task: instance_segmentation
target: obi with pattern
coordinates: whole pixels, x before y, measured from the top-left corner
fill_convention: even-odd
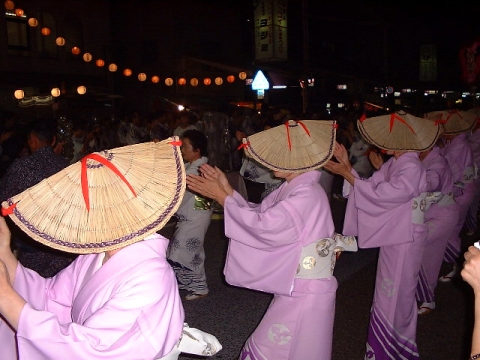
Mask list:
[[[330,278],[333,274],[334,269],[337,257],[337,253],[344,251],[357,251],[358,249],[357,243],[355,237],[351,236],[344,236],[340,234],[336,234],[333,238],[322,238],[302,248],[297,271],[296,278],[313,279]]]
[[[412,200],[412,223],[417,224],[424,224],[425,212],[430,208],[431,204],[435,202],[434,200],[435,198],[434,193],[421,193],[420,195]],[[429,194],[430,198],[427,198]]]

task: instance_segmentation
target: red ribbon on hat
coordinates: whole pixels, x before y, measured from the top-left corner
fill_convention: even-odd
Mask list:
[[[87,172],[87,160],[90,159],[95,160],[111,169],[129,188],[131,190],[135,197],[137,196],[136,192],[124,176],[118,169],[115,165],[114,165],[108,160],[101,156],[96,153],[92,153],[82,158],[81,163],[81,181],[82,191],[85,203],[88,211],[90,210],[89,195],[88,181]]]
[[[14,208],[15,208],[17,204],[15,204],[17,203],[13,204],[7,208],[2,208],[2,215],[5,216],[13,214]]]
[[[287,135],[287,139],[289,148],[290,151],[291,149],[291,142],[289,130],[289,124],[288,126],[289,121],[285,122],[285,123]],[[295,122],[301,126],[307,134],[309,136],[310,136],[310,132],[309,132],[307,127],[300,121],[296,121],[295,119]]]
[[[390,116],[390,132],[392,132],[392,130],[394,123],[395,119],[399,120],[400,122],[404,124],[415,134],[415,132],[411,126],[405,122],[406,121],[395,113],[392,113]]]
[[[180,140],[176,140],[178,141],[172,141],[167,143],[170,144],[174,146],[180,146],[182,145],[182,141]]]
[[[250,142],[246,141],[248,142],[240,144],[237,148],[237,150],[242,150],[240,149],[245,148],[249,146],[250,144]]]
[[[441,120],[436,120],[434,123],[435,126],[438,126],[440,124],[446,124],[447,122],[447,120],[439,119]]]

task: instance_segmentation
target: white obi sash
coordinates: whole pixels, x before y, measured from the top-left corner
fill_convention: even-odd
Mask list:
[[[429,209],[432,204],[438,204],[438,206],[443,207],[451,205],[455,203],[454,197],[452,192],[447,193],[445,194],[439,191],[435,192],[427,193],[426,197],[427,205],[427,210]]]
[[[452,192],[450,192],[446,194],[443,194],[442,198],[438,201],[438,206],[443,207],[449,206],[455,204],[455,200]]]
[[[181,353],[191,354],[205,356],[212,356],[219,352],[223,347],[215,336],[198,329],[189,327],[187,323],[184,323],[181,337],[178,343],[170,353],[161,358],[156,359],[159,360],[174,360],[178,359]]]
[[[474,166],[469,166],[465,168],[463,173],[462,176],[462,182],[457,182],[453,185],[456,186],[457,186],[463,189],[466,187],[461,185],[462,184],[469,184],[473,182],[477,177],[476,170]]]
[[[435,201],[438,197],[434,195],[436,193],[425,193],[421,193],[421,194],[412,200],[412,223],[419,224],[424,224],[425,213]]]
[[[333,238],[323,238],[303,247],[301,253],[297,271],[296,278],[311,279],[329,278],[332,276],[336,261],[336,256],[339,252],[346,251],[350,251],[354,252],[358,250],[356,239],[352,236],[344,236],[340,234],[335,234]]]

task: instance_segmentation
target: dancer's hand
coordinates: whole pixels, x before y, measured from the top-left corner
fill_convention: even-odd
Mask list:
[[[6,221],[4,217],[0,216],[0,253],[4,251],[4,250],[10,252],[11,234],[11,233],[6,223]]]
[[[200,166],[200,172],[202,176],[209,180],[215,180],[219,182],[222,186],[225,191],[228,195],[232,195],[233,193],[233,189],[228,180],[224,172],[217,167],[218,166],[213,167],[208,164],[204,164]]]
[[[11,284],[12,282],[9,275],[9,271],[5,263],[0,260],[0,313],[15,330],[17,330],[19,322],[20,314],[26,302],[14,289]]]
[[[217,179],[213,178],[208,178],[202,175],[202,176],[191,174],[189,174],[186,179],[187,187],[188,185],[189,190],[193,192],[214,200],[223,206],[228,195],[223,186]]]
[[[373,167],[377,170],[383,165],[383,159],[380,153],[373,151],[371,151],[368,156],[371,163]]]
[[[342,159],[344,163],[350,163],[349,159],[349,155],[347,150],[344,145],[337,142],[335,144],[334,152],[333,154],[337,161],[341,161],[339,160]]]
[[[476,296],[480,296],[480,294],[476,293],[480,291],[480,250],[473,246],[470,246],[467,251],[464,255],[465,260],[463,268],[461,272],[461,275],[464,280],[471,285],[476,294]]]

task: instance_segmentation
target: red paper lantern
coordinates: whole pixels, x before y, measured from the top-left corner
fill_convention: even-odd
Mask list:
[[[160,80],[161,79],[157,76],[152,76],[151,80],[153,84],[154,83],[158,83]]]
[[[81,51],[80,48],[79,48],[75,46],[76,47],[73,47],[71,51],[73,53],[71,54],[78,55],[79,55]]]
[[[62,37],[58,37],[56,40],[56,44],[59,46],[64,46],[65,44],[65,39]]]
[[[132,75],[132,70],[127,68],[123,71],[124,76],[128,77]]]
[[[233,83],[235,81],[235,77],[233,75],[229,75],[227,78],[227,80],[229,83]]]
[[[89,53],[85,53],[83,56],[83,60],[86,62],[90,62],[92,59],[93,58],[91,54]]]
[[[49,28],[47,27],[43,27],[41,30],[42,35],[46,36],[50,35],[51,32]]]
[[[5,6],[6,10],[13,10],[15,6],[13,1],[9,0],[5,1]]]
[[[30,18],[28,21],[28,23],[31,27],[35,27],[38,26],[38,20],[34,18]]]
[[[61,94],[61,92],[59,88],[52,88],[51,91],[51,95],[54,97],[59,97]]]
[[[96,66],[99,67],[103,67],[105,64],[104,60],[100,59],[97,59],[96,62]]]
[[[22,90],[16,90],[14,93],[14,97],[19,100],[24,98],[24,91]]]
[[[211,84],[211,79],[209,78],[205,78],[204,80],[204,84],[207,85],[207,86]]]
[[[178,84],[181,85],[185,85],[186,83],[186,79],[184,78],[179,78],[178,80]]]

